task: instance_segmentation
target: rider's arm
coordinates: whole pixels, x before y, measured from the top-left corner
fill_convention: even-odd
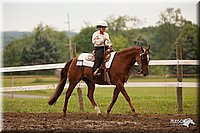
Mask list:
[[[103,41],[103,38],[97,33],[99,32],[95,32],[92,37],[92,43],[96,46],[101,45]]]

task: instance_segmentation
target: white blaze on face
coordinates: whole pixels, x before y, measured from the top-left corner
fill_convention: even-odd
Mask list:
[[[144,52],[140,54],[141,57],[144,53],[145,55],[146,49],[143,48],[143,50]],[[147,61],[151,60],[150,59],[149,55],[147,53]]]
[[[144,52],[139,55],[142,56],[145,52],[146,50],[143,48],[142,48]]]
[[[143,52],[144,51],[143,53],[145,53],[146,51],[147,50],[143,48]]]
[[[148,54],[147,57],[147,61],[151,60],[150,59]]]

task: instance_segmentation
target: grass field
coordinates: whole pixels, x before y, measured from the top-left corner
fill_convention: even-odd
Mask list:
[[[58,83],[59,79],[59,78],[53,75],[30,75],[26,76],[22,75],[24,76],[14,75],[16,76],[4,76],[2,77],[3,85],[1,86],[8,87],[9,87],[13,85],[14,86],[20,86],[35,85],[50,84],[54,84]]]
[[[134,106],[137,112],[144,114],[177,114],[176,93],[176,88],[126,88],[130,96]],[[47,103],[48,99],[42,98],[33,99],[31,98],[27,99],[23,98],[3,98],[3,111],[6,112],[62,112],[64,101],[64,94],[65,90],[54,106],[49,106]],[[197,114],[198,104],[197,88],[183,88],[183,102],[184,114]],[[113,90],[112,88],[96,88],[95,95],[95,99],[101,110],[105,113],[107,108],[111,102]],[[122,95],[120,94],[117,101],[112,110],[112,113],[129,113],[131,112],[128,104]],[[68,110],[70,112],[79,112],[78,102],[76,89],[75,89],[69,101]],[[51,88],[50,90],[32,91],[17,92],[14,94],[27,94],[45,96],[50,96],[53,91]],[[87,97],[87,89],[82,87],[84,99],[85,112],[94,112],[92,106]]]

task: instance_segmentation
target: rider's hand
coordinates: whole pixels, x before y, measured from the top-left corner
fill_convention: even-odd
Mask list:
[[[106,37],[104,40],[105,45],[108,45],[109,43],[109,41]]]

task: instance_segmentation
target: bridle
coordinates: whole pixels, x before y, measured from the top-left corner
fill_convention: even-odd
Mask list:
[[[138,63],[138,64],[140,68],[139,69],[134,66],[136,65],[130,66],[129,65],[130,68],[135,70],[138,74],[141,74],[143,70],[144,64],[144,60],[150,61],[148,60],[150,60],[148,54],[146,54],[146,50],[144,48],[142,52],[140,55],[140,63]]]
[[[140,58],[141,64],[138,63],[138,64],[140,67],[140,69],[136,68],[135,62],[133,65],[128,65],[128,66],[130,69],[129,73],[131,73],[132,70],[134,70],[139,74],[141,74],[143,68],[143,64],[142,60],[144,60],[143,55],[146,55],[147,60],[148,58],[148,62],[150,59],[151,58],[147,57],[149,55],[145,53],[146,49],[141,48],[143,49],[142,53],[140,53]],[[131,59],[134,60],[136,59]],[[124,62],[123,60],[122,62]],[[136,60],[136,62],[137,62],[137,61]]]

